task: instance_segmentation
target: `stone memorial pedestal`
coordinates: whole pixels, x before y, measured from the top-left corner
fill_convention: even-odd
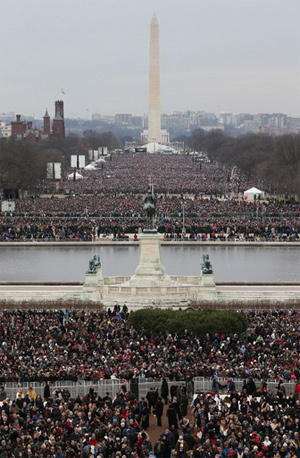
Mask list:
[[[192,302],[202,302],[217,299],[215,283],[212,274],[203,274],[202,277],[190,277],[170,276],[166,274],[165,269],[161,261],[160,244],[161,235],[155,229],[148,229],[139,235],[140,247],[139,263],[135,271],[135,274],[130,277],[109,277],[103,278],[101,267],[94,272],[92,264],[86,275],[83,290],[83,298],[93,301],[97,301],[101,303],[105,306],[112,306],[117,302],[120,304],[125,304],[131,309],[139,309],[145,307],[159,307],[164,308],[175,307],[186,307]]]
[[[198,296],[197,294],[197,299],[199,302],[204,301],[210,301],[217,300],[217,296],[216,287],[214,279],[213,274],[202,274],[202,277],[200,278]]]
[[[85,277],[85,281],[83,291],[83,298],[86,300],[97,301],[101,301],[102,297],[101,290],[104,284],[104,280],[102,272],[102,268],[98,268],[96,272],[94,273],[86,273]]]
[[[160,246],[160,236],[155,229],[146,229],[140,236],[140,252],[139,263],[133,276],[129,280],[130,285],[141,286],[146,286],[150,284],[158,283],[168,285],[171,281],[170,277],[166,275],[164,266],[161,261]]]

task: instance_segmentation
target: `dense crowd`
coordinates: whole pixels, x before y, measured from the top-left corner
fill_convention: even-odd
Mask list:
[[[210,458],[295,458],[300,456],[300,363],[299,359],[300,341],[300,314],[296,312],[246,312],[250,330],[245,336],[210,335],[200,338],[186,332],[182,335],[146,335],[143,331],[138,335],[127,323],[128,310],[117,305],[107,312],[61,311],[53,312],[1,311],[0,339],[1,350],[0,427],[0,458],[13,457],[44,457],[67,458],[72,457],[135,458],[153,455],[159,458],[181,457]],[[51,391],[51,380],[79,378],[97,380],[101,378],[120,378],[125,383],[113,400],[108,393],[103,397],[99,396],[92,385],[84,397],[72,398],[68,390]],[[135,377],[151,377],[160,382],[160,390],[150,389],[145,398],[138,399],[129,389],[127,381]],[[192,376],[201,375],[212,378],[211,391],[193,395]],[[15,399],[7,399],[4,383],[10,380],[18,381],[20,388]],[[44,381],[43,398],[31,388],[22,390],[22,382]],[[155,439],[149,437],[149,415],[155,415],[160,432]],[[294,380],[294,393],[286,395],[283,380]],[[241,391],[237,391],[234,380],[235,376],[244,377],[245,381]],[[276,389],[272,391],[267,387],[268,378],[276,381]],[[218,381],[219,375],[228,380],[223,386]],[[192,408],[187,408],[193,396]]]
[[[242,238],[249,240],[261,239],[266,240],[299,240],[300,226],[300,206],[298,201],[280,201],[269,199],[265,201],[250,202],[240,199],[232,199],[230,190],[244,191],[249,183],[238,175],[231,176],[230,170],[215,163],[205,162],[201,163],[195,162],[191,156],[167,156],[155,154],[140,154],[130,155],[115,156],[112,162],[108,160],[104,168],[93,171],[83,171],[84,179],[76,182],[65,180],[60,183],[60,195],[27,196],[16,200],[16,208],[13,214],[0,215],[0,241],[55,240],[72,240],[92,241],[108,235],[116,236],[126,233],[136,233],[145,227],[146,221],[143,211],[143,200],[150,178],[154,181],[157,196],[156,211],[156,224],[159,231],[171,238],[181,237],[184,223],[189,239],[204,240],[208,237],[220,240],[232,240]]]
[[[61,189],[70,192],[76,192],[80,187],[80,191],[88,194],[101,193],[117,193],[121,191],[127,194],[134,194],[145,193],[150,180],[155,183],[155,189],[158,194],[179,194],[183,193],[194,194],[222,194],[231,187],[238,189],[246,187],[250,182],[244,177],[235,175],[231,180],[231,169],[208,161],[196,162],[192,155],[176,155],[146,154],[125,154],[118,156],[114,155],[107,159],[104,165],[93,171],[82,170],[84,179],[75,183],[71,180],[61,183]]]
[[[142,332],[137,335],[134,329],[128,327],[126,319],[128,312],[125,304],[121,310],[117,304],[114,309],[97,313],[91,312],[44,312],[26,311],[10,312],[2,311],[0,315],[1,363],[0,381],[28,382],[33,381],[76,380],[80,379],[93,380],[116,378],[129,380],[140,377],[159,379],[163,377],[176,380],[183,380],[198,376],[253,377],[258,380],[267,378],[275,380],[279,377],[286,380],[300,378],[300,328],[299,313],[246,313],[250,324],[250,332],[243,336],[231,336],[221,335],[198,337],[187,333],[183,336],[166,334],[155,336]]]

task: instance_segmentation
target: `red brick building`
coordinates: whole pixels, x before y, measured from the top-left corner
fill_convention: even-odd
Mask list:
[[[11,138],[18,138],[16,137],[20,135],[23,136],[26,131],[26,126],[27,126],[26,122],[20,120],[21,116],[22,115],[18,114],[16,116],[16,120],[11,122]]]
[[[17,114],[16,116],[16,120],[11,122],[11,138],[16,139],[23,139],[27,141],[37,142],[42,139],[45,139],[51,136],[58,138],[65,138],[64,110],[64,102],[59,100],[55,102],[55,116],[53,120],[52,127],[52,131],[51,133],[50,118],[47,108],[43,120],[43,130],[39,130],[37,127],[33,127],[31,121],[27,122],[21,120],[21,115]]]

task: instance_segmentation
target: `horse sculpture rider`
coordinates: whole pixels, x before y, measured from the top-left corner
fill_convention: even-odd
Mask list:
[[[153,229],[154,227],[154,218],[156,210],[156,198],[154,193],[153,184],[150,184],[146,195],[144,198],[144,204],[143,208],[146,214],[147,221],[147,225],[151,228]]]

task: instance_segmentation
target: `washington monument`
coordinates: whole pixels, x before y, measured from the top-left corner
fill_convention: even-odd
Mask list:
[[[149,101],[148,124],[148,142],[161,142],[161,123],[160,100],[160,72],[159,49],[159,26],[156,14],[154,13],[151,20],[150,27],[150,49],[149,72]]]
[[[156,14],[154,13],[151,20],[150,27],[150,48],[149,71],[149,98],[148,121],[148,130],[143,132],[142,137],[149,143],[165,143],[169,142],[169,135],[165,130],[161,130],[161,109],[160,86],[160,68],[159,45],[159,25]]]

